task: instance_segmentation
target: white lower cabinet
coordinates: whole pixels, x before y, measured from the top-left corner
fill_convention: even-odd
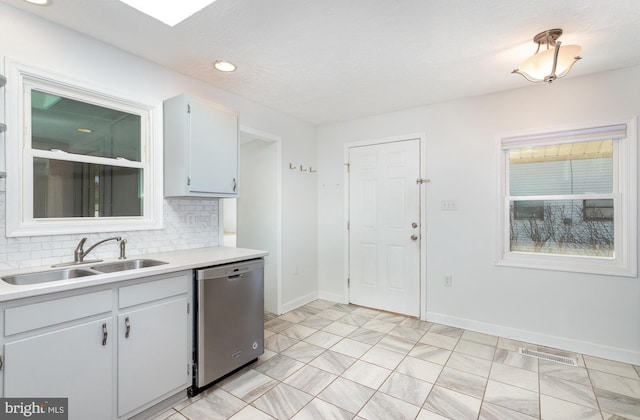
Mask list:
[[[108,335],[113,331],[112,318],[109,317],[30,337],[5,344],[4,397],[68,398],[70,419],[112,419],[112,384],[113,340]],[[105,326],[108,337],[103,346],[103,326]]]
[[[187,307],[187,297],[181,297],[177,299],[143,308],[122,313],[118,317],[118,415],[122,416],[149,402],[171,393],[178,389],[188,387],[189,354],[186,347],[188,326]]]
[[[187,389],[191,382],[190,368],[191,358],[192,321],[188,313],[191,296],[191,271],[133,280],[82,293],[78,291],[54,294],[51,298],[41,297],[6,302],[0,305],[4,322],[0,322],[2,350],[3,397],[69,398],[69,420],[104,419],[124,419],[138,414],[163,400]]]

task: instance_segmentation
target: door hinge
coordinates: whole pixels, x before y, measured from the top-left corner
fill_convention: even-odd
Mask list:
[[[346,166],[347,172],[348,173],[350,173],[350,163],[345,163],[344,165]]]
[[[187,376],[190,376],[190,365],[188,362],[187,367]]]
[[[187,185],[190,186],[191,182],[190,177],[187,177]]]
[[[187,306],[187,314],[191,313],[190,312],[190,304],[188,301]]]
[[[348,287],[350,287],[350,278],[347,279]]]
[[[350,221],[348,221],[347,224],[347,230],[350,230]]]
[[[4,366],[4,363],[3,356],[0,356],[0,370],[3,370]]]
[[[190,113],[191,113],[191,108],[190,104],[187,104],[187,112]]]

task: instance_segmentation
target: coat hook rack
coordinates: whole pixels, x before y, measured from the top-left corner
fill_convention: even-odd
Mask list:
[[[292,170],[298,169],[297,168],[297,166],[292,165],[292,163],[289,164],[289,169]]]

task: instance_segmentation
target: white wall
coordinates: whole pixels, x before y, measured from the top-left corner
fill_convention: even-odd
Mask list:
[[[237,242],[239,247],[260,249],[268,251],[270,255],[265,258],[264,279],[264,303],[266,311],[278,314],[277,297],[278,289],[277,284],[279,252],[278,245],[278,178],[276,170],[278,146],[276,142],[270,142],[259,140],[255,140],[240,145],[240,177],[241,187],[240,196],[237,201],[237,217],[238,221]]]
[[[518,90],[459,100],[346,122],[318,127],[318,165],[322,170],[318,176],[319,294],[324,297],[344,300],[343,209],[343,149],[346,142],[387,137],[419,132],[426,133],[427,144],[425,160],[427,176],[431,181],[426,187],[427,246],[423,258],[427,268],[427,315],[430,320],[471,329],[640,364],[640,279],[634,278],[498,267],[494,263],[498,229],[495,215],[499,208],[497,194],[498,162],[495,139],[501,134],[526,129],[546,129],[623,117],[623,121],[640,113],[640,66],[590,76],[565,79],[549,85],[530,85]],[[452,199],[458,200],[458,211],[440,211],[440,201]],[[453,275],[452,287],[443,287],[444,274]]]
[[[161,116],[162,100],[184,92],[215,102],[239,112],[241,124],[280,136],[282,140],[283,162],[303,160],[315,164],[316,145],[315,140],[316,132],[313,126],[186,76],[182,75],[106,44],[0,3],[0,25],[4,36],[0,37],[0,58],[9,57],[14,60],[108,89],[156,106],[154,113],[154,142],[162,143]],[[317,197],[315,183],[303,185],[283,172],[283,211],[288,222],[283,234],[283,302],[295,302],[315,295],[317,290],[316,275],[316,232],[315,205]],[[181,200],[164,200],[165,224],[165,230],[158,231],[126,233],[132,252],[143,253],[157,246],[171,249],[217,245],[217,201],[205,203],[198,200],[185,203]],[[38,248],[49,241],[61,247],[64,255],[52,257],[61,260],[70,255],[81,235],[67,235],[59,237],[4,238],[4,216],[0,220],[0,269],[19,266],[49,264],[49,260],[39,257]],[[198,225],[199,217],[187,217],[189,212],[200,211],[190,206],[205,206],[209,221],[216,220],[211,226]],[[191,240],[191,232],[185,229],[195,222],[194,228],[208,236],[207,243]],[[315,210],[311,213],[298,205],[299,199]],[[4,188],[0,188],[0,203],[5,201]],[[176,229],[178,237],[170,236],[168,229]],[[147,234],[156,237],[149,245]],[[106,249],[107,256],[112,258],[111,250]]]

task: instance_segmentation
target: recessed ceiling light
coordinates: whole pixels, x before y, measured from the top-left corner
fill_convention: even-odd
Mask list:
[[[236,70],[236,66],[232,63],[227,61],[222,60],[218,60],[214,62],[213,66],[218,70],[224,72],[232,72]]]
[[[51,5],[52,1],[53,0],[23,0],[26,2],[36,5],[43,6],[47,6]]]
[[[77,131],[83,133],[92,133],[93,131],[93,130],[86,128],[77,128]]]
[[[214,2],[215,0],[126,0],[119,0],[122,2],[172,27]]]

